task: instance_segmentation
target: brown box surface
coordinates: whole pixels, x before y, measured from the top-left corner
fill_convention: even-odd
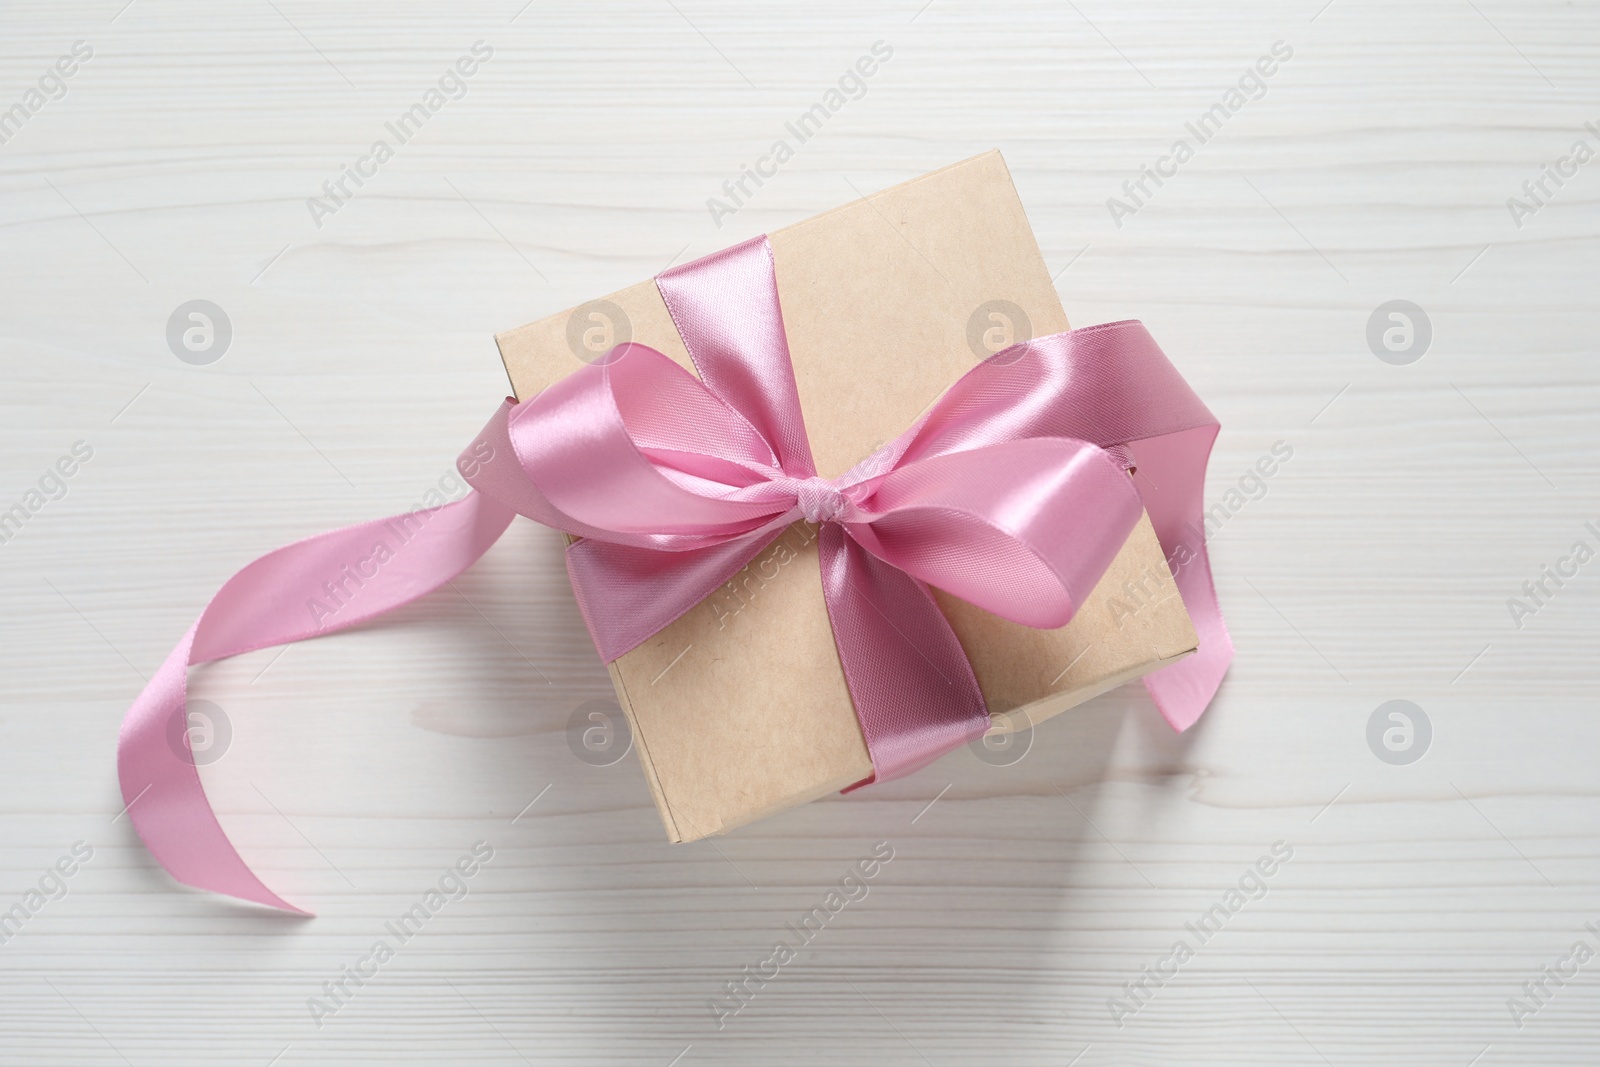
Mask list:
[[[770,234],[783,313],[803,411],[820,475],[836,477],[905,429],[978,358],[969,342],[969,321],[983,304],[1001,299],[1021,308],[1035,337],[1068,330],[1068,323],[1001,155],[994,150]],[[690,842],[858,783],[872,770],[840,666],[820,586],[814,527],[798,522],[723,588],[609,668],[670,840]],[[1106,574],[1066,627],[1041,631],[1011,623],[941,592],[935,594],[973,665],[998,733],[1028,726],[1193,652],[1198,641],[1147,517],[1142,519]],[[611,308],[582,307],[498,335],[497,341],[517,398],[526,399],[582,366],[571,340],[593,324],[592,343],[604,345],[632,338],[694,369],[653,280],[606,297]]]

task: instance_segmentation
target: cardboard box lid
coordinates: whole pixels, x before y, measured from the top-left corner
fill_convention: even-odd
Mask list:
[[[1064,331],[1069,326],[1002,157],[994,150],[769,234],[795,375],[819,474],[836,477],[904,429],[977,360],[1017,340]],[[721,590],[610,667],[620,703],[629,718],[642,765],[672,841],[696,840],[835,791],[869,776],[871,766],[838,659],[820,587],[814,528],[798,522]],[[941,592],[935,595],[965,648],[999,732],[1029,726],[1194,651],[1198,640],[1146,516],[1068,626],[1037,631],[1003,620]],[[652,280],[496,337],[517,399],[526,399],[625,340],[651,345],[693,372],[693,365]]]

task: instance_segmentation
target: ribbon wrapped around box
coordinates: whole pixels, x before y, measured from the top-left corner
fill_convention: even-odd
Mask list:
[[[1003,161],[991,152],[800,224],[676,268],[645,284],[497,338],[515,390],[457,464],[475,493],[420,514],[407,545],[332,616],[304,609],[352,554],[368,554],[402,516],[322,534],[268,554],[230,578],[129,711],[119,746],[119,774],[130,817],[154,855],[179,881],[290,910],[239,858],[209,807],[195,767],[167,742],[170,724],[184,721],[187,666],[356,625],[433,590],[473,563],[519,513],[568,535],[567,565],[582,616],[610,672],[670,839],[695,840],[834,791],[910,773],[986,733],[1023,728],[1141,675],[1163,714],[1179,730],[1194,723],[1214,695],[1232,655],[1199,533],[1204,470],[1218,424],[1137,321],[1069,331]]]

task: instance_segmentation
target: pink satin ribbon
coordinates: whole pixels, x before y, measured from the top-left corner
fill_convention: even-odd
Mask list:
[[[451,505],[319,535],[263,556],[228,581],[130,709],[119,741],[119,775],[131,820],[157,860],[180,882],[297,912],[251,873],[214,818],[193,763],[166,740],[174,717],[183,722],[187,666],[357,625],[435,589],[472,564],[519,513],[578,537],[566,554],[578,603],[602,657],[610,662],[645,641],[715,591],[796,520],[816,521],[824,600],[877,780],[906,775],[987,730],[988,711],[965,653],[928,590],[934,585],[1015,623],[1054,628],[1065,624],[1111,562],[1144,510],[1148,512],[1200,637],[1199,653],[1145,678],[1160,711],[1180,731],[1200,718],[1233,656],[1213,588],[1200,524],[1204,471],[1218,424],[1137,321],[1114,323],[1028,341],[974,367],[907,431],[838,479],[817,476],[796,390],[768,243],[761,237],[661,275],[656,281],[700,378],[647,346],[627,344],[520,405],[504,404],[457,464],[477,492]]]

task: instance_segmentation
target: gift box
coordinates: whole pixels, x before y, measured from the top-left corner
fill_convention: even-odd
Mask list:
[[[981,359],[1004,359],[1012,343],[1067,331],[1069,325],[1003,159],[993,150],[768,235],[794,377],[818,475],[832,479],[855,467],[911,424]],[[841,662],[819,578],[818,525],[799,520],[706,599],[607,666],[669,839],[692,842],[868,780],[874,769]],[[990,733],[1018,732],[1193,653],[1199,641],[1149,519],[1143,516],[1067,626],[1042,630],[1005,620],[939,589],[933,595],[969,660],[991,717]],[[650,346],[694,373],[689,352],[656,282],[647,281],[496,337],[517,400],[526,401],[628,342]]]
[[[502,402],[456,464],[475,491],[456,501],[307,536],[251,561],[221,586],[128,709],[116,751],[125,812],[157,861],[179,882],[285,910],[302,911],[264,884],[228,839],[206,797],[190,743],[186,673],[191,666],[361,626],[448,584],[481,557],[520,514],[568,535],[566,561],[580,613],[612,677],[670,839],[697,840],[822,795],[913,773],[960,746],[1032,725],[1140,675],[1162,715],[1179,731],[1199,720],[1221,685],[1233,653],[1205,556],[1203,508],[1204,471],[1219,424],[1141,324],[1132,320],[1069,330],[1002,159],[991,152],[781,231],[667,270],[650,281],[498,338],[517,396]]]

